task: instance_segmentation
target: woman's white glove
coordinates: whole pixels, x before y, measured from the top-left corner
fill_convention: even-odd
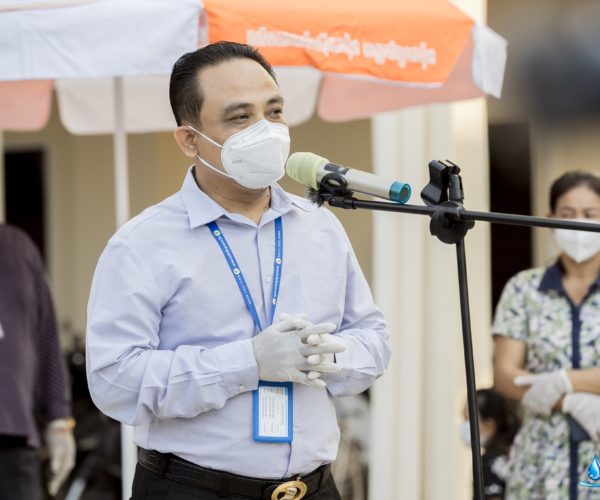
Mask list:
[[[45,442],[49,456],[50,476],[48,484],[48,490],[51,496],[55,496],[75,465],[76,447],[73,431],[74,421],[71,419],[65,419],[52,420],[47,426],[44,434]]]
[[[513,382],[517,387],[530,386],[530,387],[521,399],[522,406],[535,413],[540,414],[545,416],[549,416],[553,408],[563,395],[573,391],[573,387],[571,382],[565,369],[539,374],[532,374],[515,377]]]
[[[325,387],[325,382],[313,375],[309,377],[308,371],[316,371],[313,366],[308,364],[307,359],[310,355],[331,354],[343,351],[345,347],[338,343],[333,343],[314,345],[310,345],[306,342],[309,336],[315,334],[312,329],[303,327],[302,319],[288,316],[283,320],[270,326],[253,338],[252,343],[261,380],[282,382],[287,381],[301,383],[317,387]],[[336,364],[321,367],[322,370],[340,371]]]
[[[571,415],[589,435],[592,440],[596,441],[600,440],[600,395],[587,393],[575,392],[566,395],[563,401],[562,406],[563,412]]]

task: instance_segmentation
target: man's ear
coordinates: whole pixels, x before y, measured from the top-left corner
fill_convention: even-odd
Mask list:
[[[195,158],[198,153],[197,147],[195,141],[195,137],[194,132],[185,126],[180,126],[175,129],[174,133],[174,137],[177,144],[181,150],[187,157],[191,158]]]

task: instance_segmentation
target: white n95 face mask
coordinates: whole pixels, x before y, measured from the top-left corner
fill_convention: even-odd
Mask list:
[[[285,164],[289,155],[290,145],[289,129],[286,125],[262,119],[251,126],[228,137],[222,145],[208,137],[191,126],[186,126],[217,147],[221,148],[221,159],[225,172],[218,169],[199,156],[197,156],[198,160],[211,169],[234,180],[244,187],[252,189],[262,189],[271,185],[283,177]]]
[[[562,251],[578,263],[584,262],[600,252],[600,233],[596,232],[579,231],[563,229],[555,229],[554,231],[556,242]],[[584,222],[588,223],[595,222],[588,219],[575,219],[574,222]]]
[[[468,446],[471,446],[470,424],[469,420],[464,420],[459,427],[459,436],[462,442]],[[488,436],[482,435],[480,432],[480,446],[484,446],[488,440]]]

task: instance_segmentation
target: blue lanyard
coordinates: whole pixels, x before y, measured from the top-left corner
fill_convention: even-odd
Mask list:
[[[217,223],[214,221],[207,225],[216,241],[219,245],[237,283],[247,308],[251,315],[259,332],[263,330],[253,299],[242,272],[238,265],[234,255]],[[283,230],[281,216],[275,220],[275,250],[274,261],[273,282],[271,296],[271,307],[270,324],[273,323],[280,288],[283,257]]]

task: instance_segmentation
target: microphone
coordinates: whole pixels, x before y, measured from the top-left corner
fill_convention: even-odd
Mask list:
[[[404,204],[409,200],[411,193],[410,185],[371,174],[331,163],[325,158],[309,152],[297,152],[290,155],[286,164],[286,174],[293,179],[314,189],[318,189],[321,181],[327,174],[335,173],[344,177],[349,190],[393,201],[400,204]]]

